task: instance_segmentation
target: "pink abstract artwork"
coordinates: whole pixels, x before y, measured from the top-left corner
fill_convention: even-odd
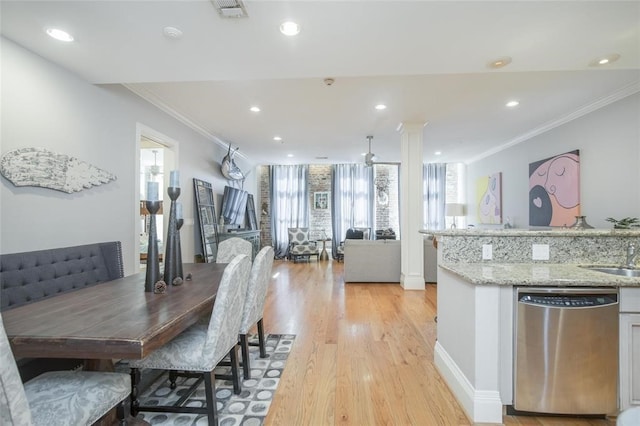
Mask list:
[[[529,226],[571,226],[575,221],[575,216],[580,215],[580,193],[579,178],[580,172],[579,149],[529,164]]]

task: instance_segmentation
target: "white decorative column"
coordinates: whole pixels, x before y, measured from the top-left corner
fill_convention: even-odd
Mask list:
[[[401,123],[397,129],[401,135],[400,199],[401,254],[401,284],[405,290],[425,290],[423,262],[423,238],[419,231],[422,227],[423,203],[423,130],[425,123]]]

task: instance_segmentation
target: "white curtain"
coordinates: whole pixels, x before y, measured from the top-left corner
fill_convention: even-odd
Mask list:
[[[370,236],[373,232],[374,214],[374,206],[375,196],[373,174],[373,167],[367,167],[363,164],[338,164],[332,166],[332,226],[333,230],[332,241],[333,251],[335,255],[337,245],[344,239],[347,229],[354,227],[366,227],[371,229]]]
[[[272,242],[276,258],[285,258],[288,244],[288,227],[309,227],[309,199],[307,186],[308,180],[308,165],[277,165],[270,167],[271,220]]]
[[[423,165],[424,214],[423,219],[423,224],[425,229],[437,230],[445,228],[446,179],[446,163],[429,163]]]

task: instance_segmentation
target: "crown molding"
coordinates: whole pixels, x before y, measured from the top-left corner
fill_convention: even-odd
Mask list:
[[[210,132],[189,118],[175,110],[164,102],[160,97],[141,87],[123,83],[122,86],[129,90],[133,93],[165,112],[177,120],[201,135],[215,143],[225,150],[229,148],[230,143],[223,140]],[[235,155],[249,161],[248,157],[244,154],[236,151]]]
[[[590,104],[581,107],[575,111],[557,119],[545,123],[540,126],[535,128],[528,132],[518,136],[497,147],[489,150],[465,162],[468,165],[528,140],[581,117],[613,103],[636,93],[640,92],[640,82],[634,82],[605,97],[601,98]]]

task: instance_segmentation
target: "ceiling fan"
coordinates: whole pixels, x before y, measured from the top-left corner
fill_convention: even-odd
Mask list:
[[[374,163],[375,154],[371,152],[371,141],[374,137],[370,135],[368,137],[367,135],[369,149],[367,154],[365,156],[365,164],[367,167],[371,167]]]
[[[366,167],[370,167],[374,165],[374,164],[391,165],[398,165],[401,163],[397,162],[389,162],[373,161],[377,158],[375,154],[371,152],[371,141],[374,137],[370,135],[366,137],[368,140],[368,144],[369,148],[368,153],[365,154],[365,160],[364,162]]]

